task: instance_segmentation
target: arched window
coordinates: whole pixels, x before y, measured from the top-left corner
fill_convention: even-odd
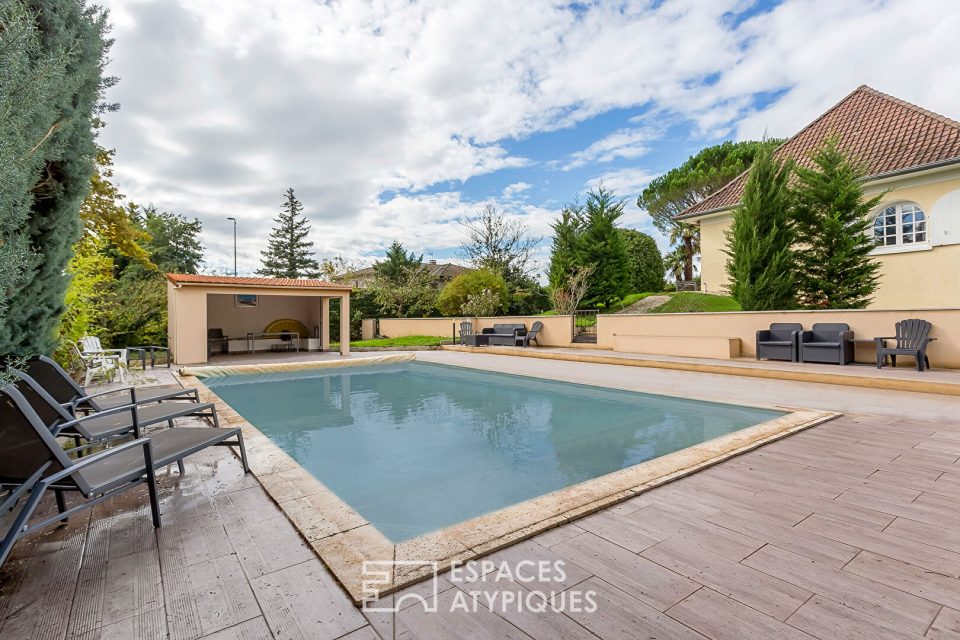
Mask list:
[[[926,216],[920,207],[910,201],[886,206],[876,217],[874,223],[874,237],[878,246],[885,246],[908,245],[927,242]]]

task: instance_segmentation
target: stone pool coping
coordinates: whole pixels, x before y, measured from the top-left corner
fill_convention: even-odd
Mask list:
[[[185,384],[197,387],[202,401],[215,403],[222,426],[239,427],[243,434],[251,471],[350,596],[355,604],[391,593],[434,575],[434,567],[403,562],[436,563],[436,571],[441,572],[455,563],[477,558],[633,497],[644,492],[760,446],[837,417],[835,412],[781,408],[786,415],[587,481],[396,544],[391,541],[244,418],[191,373],[204,373],[188,370],[175,374]],[[378,580],[378,590],[370,591],[364,583],[363,566],[366,561],[395,563],[384,580]],[[350,367],[384,363],[385,357],[350,359]],[[329,361],[322,366],[309,368],[334,368]],[[409,354],[399,357],[406,361],[413,359]]]

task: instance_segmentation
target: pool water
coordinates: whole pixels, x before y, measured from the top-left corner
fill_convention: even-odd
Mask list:
[[[415,361],[401,364],[208,378],[205,384],[394,543],[439,529],[661,456],[781,416],[781,412],[653,395]]]

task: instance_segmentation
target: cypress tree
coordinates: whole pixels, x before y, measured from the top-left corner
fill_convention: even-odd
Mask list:
[[[574,272],[577,266],[577,257],[579,237],[582,225],[582,206],[578,204],[568,204],[562,211],[560,217],[551,225],[554,231],[550,257],[550,264],[548,272],[549,286],[553,289],[561,288],[566,286],[569,278]]]
[[[96,151],[93,128],[95,112],[107,108],[101,104],[102,90],[113,82],[101,74],[109,44],[105,39],[106,16],[81,0],[31,0],[27,2],[4,2],[0,14],[0,150],[3,166],[0,182],[0,270],[3,277],[5,309],[0,309],[0,357],[53,352],[57,340],[56,329],[63,311],[68,278],[66,271],[72,247],[80,232],[79,209],[88,189]]]
[[[593,267],[583,305],[590,307],[606,307],[616,303],[629,293],[631,270],[626,244],[616,225],[618,219],[623,215],[624,201],[615,199],[614,193],[601,187],[588,194],[583,216],[583,227],[578,242],[577,263],[582,266]]]
[[[302,212],[303,206],[297,199],[293,189],[289,188],[285,194],[286,198],[281,212],[275,220],[275,226],[270,234],[268,248],[262,252],[262,268],[257,271],[258,276],[298,279],[319,277],[319,262],[313,256],[313,243],[307,239],[310,229],[309,222]]]
[[[755,157],[744,191],[742,204],[734,211],[732,227],[727,233],[729,260],[726,267],[731,280],[730,293],[744,310],[780,310],[795,307],[795,257],[792,247],[794,239],[788,182],[792,169],[792,163],[779,164],[774,158],[771,149],[761,149]]]
[[[871,224],[870,214],[879,204],[884,194],[865,201],[861,181],[863,173],[838,147],[836,138],[829,140],[812,155],[814,168],[796,168],[795,208],[796,239],[799,246],[797,287],[801,305],[808,308],[823,309],[866,308],[878,286],[879,265],[869,257],[876,244],[869,232]]]

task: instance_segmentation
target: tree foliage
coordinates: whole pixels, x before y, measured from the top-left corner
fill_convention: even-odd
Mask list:
[[[408,276],[408,272],[412,269],[421,269],[423,255],[417,256],[412,252],[407,252],[399,240],[394,240],[390,247],[386,250],[384,260],[375,262],[373,266],[374,273],[378,276],[394,282],[399,282]]]
[[[520,276],[529,276],[534,251],[543,238],[530,235],[528,226],[521,218],[508,216],[501,210],[492,205],[486,205],[475,217],[460,221],[466,233],[466,239],[460,249],[461,257],[469,261],[476,269],[486,269],[500,274],[508,281],[512,281]]]
[[[554,312],[559,315],[572,315],[578,308],[589,286],[589,278],[593,271],[593,267],[575,267],[572,272],[568,274],[565,282],[551,286],[551,298]]]
[[[623,238],[627,248],[631,268],[630,289],[633,293],[659,291],[663,289],[665,269],[664,260],[654,239],[650,236],[637,230],[621,228],[619,231]]]
[[[589,307],[607,307],[617,302],[630,292],[631,269],[626,245],[616,222],[623,216],[624,201],[616,198],[613,192],[601,187],[588,193],[584,207],[581,233],[577,245],[576,261],[579,266],[591,266],[593,270],[583,304]]]
[[[3,159],[0,177],[0,272],[4,277],[5,294],[0,327],[0,355],[53,352],[59,320],[63,312],[71,248],[80,231],[79,207],[88,189],[95,155],[94,122],[97,111],[109,108],[101,102],[102,91],[114,81],[102,75],[108,46],[105,14],[79,0],[31,0],[25,3],[10,1],[2,3],[0,39],[0,155]]]
[[[521,218],[509,215],[492,205],[487,205],[472,218],[460,221],[467,236],[460,248],[460,257],[468,261],[475,269],[484,269],[500,274],[506,282],[508,293],[502,310],[515,314],[527,314],[541,312],[549,303],[547,296],[539,282],[532,276],[534,251],[542,241],[541,237],[531,235],[528,224]]]
[[[394,279],[378,275],[369,287],[382,314],[391,317],[424,317],[433,315],[436,305],[438,293],[428,272],[420,266],[405,267]]]
[[[551,290],[567,287],[570,280],[582,267],[591,267],[587,290],[581,304],[590,307],[606,307],[618,301],[629,292],[633,275],[626,242],[617,222],[623,214],[624,201],[616,198],[613,192],[602,187],[589,191],[585,204],[573,203],[565,206],[560,216],[553,224],[554,233],[550,267],[548,273]]]
[[[648,212],[658,230],[671,236],[671,244],[683,246],[684,264],[680,279],[689,281],[694,279],[694,259],[699,250],[699,227],[676,221],[675,217],[690,207],[698,203],[750,167],[757,153],[762,149],[772,149],[783,143],[782,139],[770,139],[761,141],[726,142],[703,149],[679,166],[654,179],[638,197],[637,205]]]
[[[795,255],[793,250],[794,234],[791,207],[791,198],[788,186],[792,166],[789,162],[782,164],[775,160],[771,149],[762,149],[756,156],[745,186],[742,203],[734,212],[732,225],[727,234],[729,259],[727,269],[730,279],[730,293],[744,310],[775,310],[788,309],[795,306]]]
[[[302,210],[302,205],[297,199],[293,189],[289,188],[285,193],[285,199],[281,212],[274,221],[275,225],[270,234],[268,248],[262,251],[262,266],[256,273],[261,276],[296,279],[301,278],[315,278],[319,275],[320,267],[318,262],[313,256],[313,243],[307,239],[310,231],[310,225]]]
[[[870,214],[880,203],[885,193],[865,200],[861,179],[865,173],[839,150],[836,139],[829,139],[824,146],[813,153],[814,168],[797,167],[794,204],[794,216],[798,249],[797,289],[801,306],[816,309],[866,308],[879,284],[879,265],[869,257],[876,244],[869,232],[871,225]]]
[[[509,293],[506,281],[502,275],[489,269],[479,269],[459,275],[452,280],[441,290],[436,306],[444,316],[457,316],[464,315],[463,308],[468,301],[471,295],[476,295],[486,290],[496,297],[498,302],[493,314],[505,311]]]

